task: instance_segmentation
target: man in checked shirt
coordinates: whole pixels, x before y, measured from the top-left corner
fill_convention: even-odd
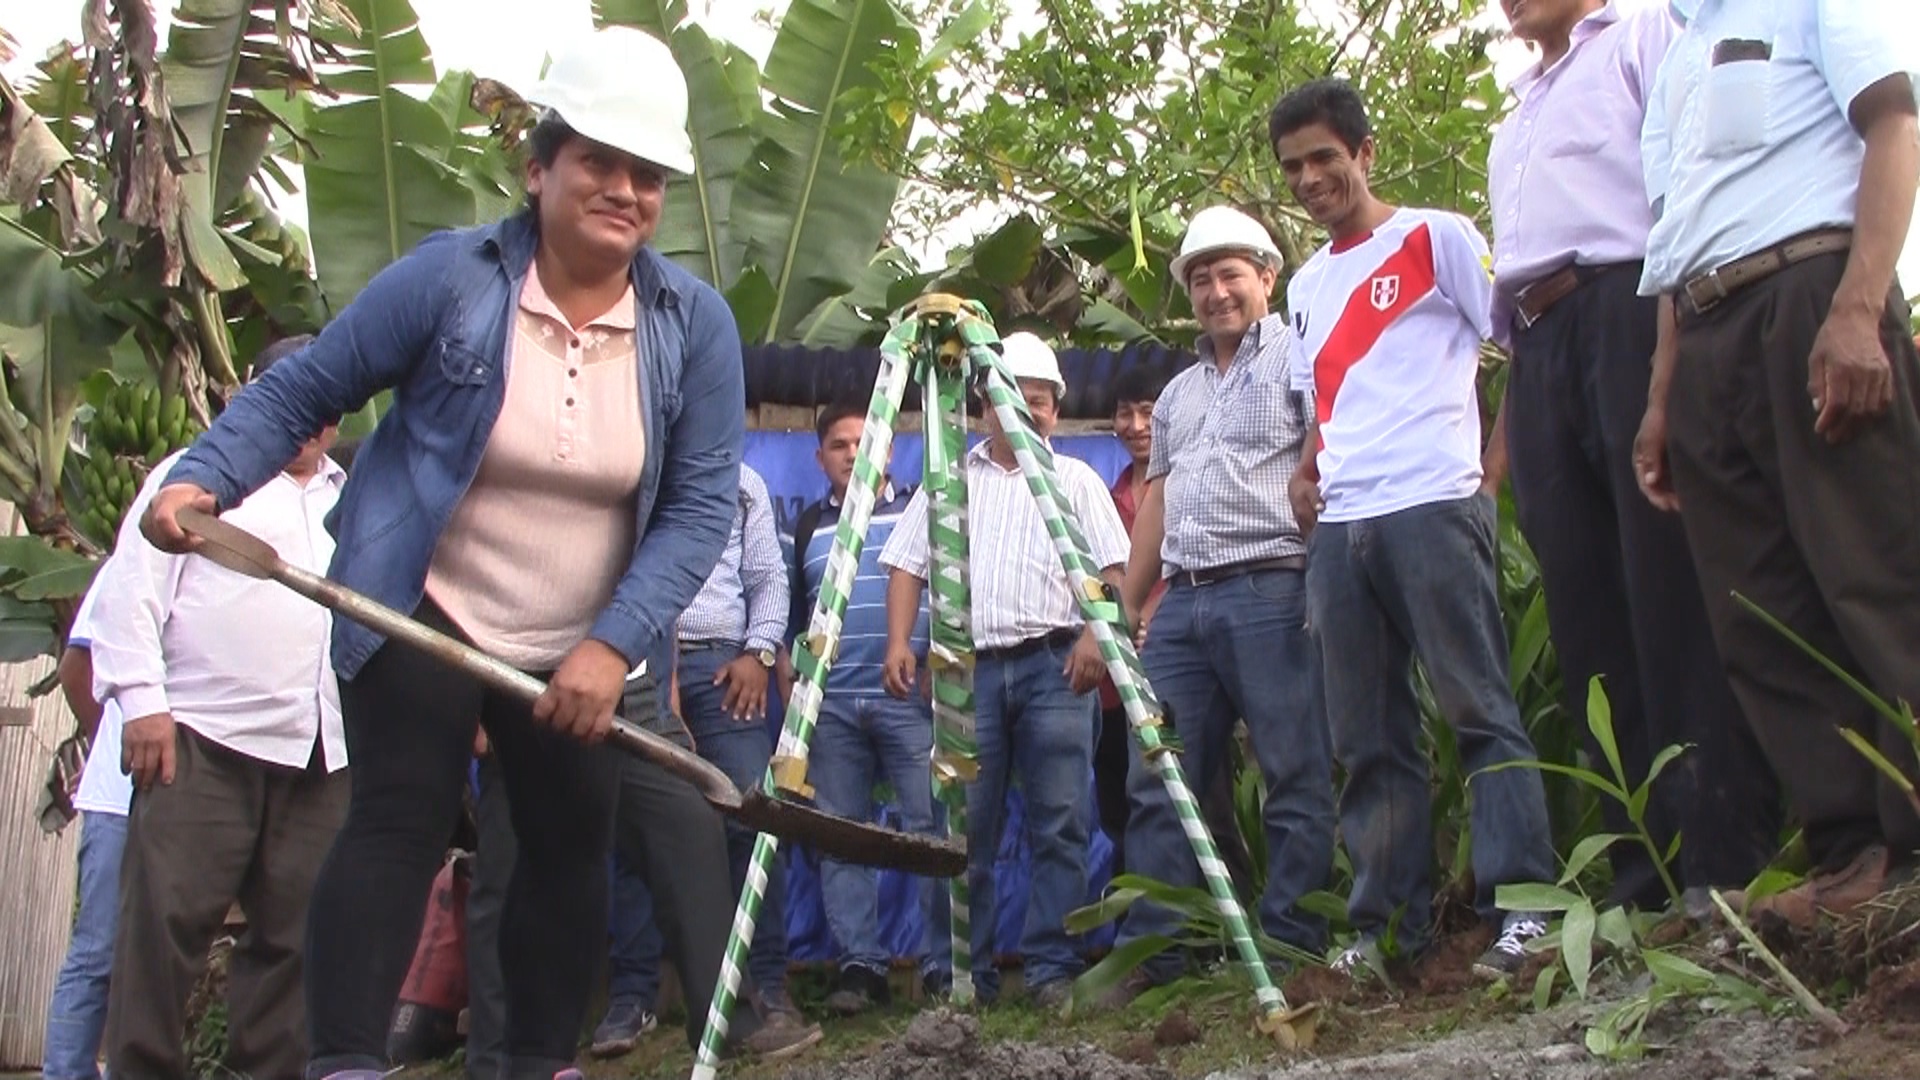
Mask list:
[[[1259,915],[1267,934],[1314,954],[1324,946],[1325,922],[1298,907],[1300,898],[1324,885],[1332,863],[1334,819],[1330,738],[1321,705],[1319,653],[1306,629],[1303,540],[1286,494],[1308,428],[1308,406],[1290,384],[1291,330],[1282,316],[1268,313],[1281,256],[1262,224],[1230,207],[1211,207],[1195,215],[1171,269],[1187,288],[1201,328],[1200,363],[1177,375],[1155,403],[1147,489],[1137,514],[1123,596],[1129,612],[1140,613],[1157,581],[1169,582],[1146,635],[1142,658],[1149,680],[1169,711],[1191,787],[1203,792],[1226,762],[1235,719],[1244,717],[1268,789],[1263,814],[1269,870]],[[1125,840],[1128,870],[1178,885],[1199,885],[1199,869],[1158,773],[1135,754],[1128,779],[1132,813]],[[1165,952],[1142,965],[1105,1003],[1116,1006],[1179,974],[1184,957]],[[1156,904],[1134,906],[1120,930],[1119,944],[1175,930],[1176,916]]]

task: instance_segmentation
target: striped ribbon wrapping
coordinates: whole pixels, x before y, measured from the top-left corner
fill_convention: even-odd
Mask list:
[[[929,658],[935,728],[930,783],[947,812],[949,835],[967,835],[966,787],[977,775],[965,472],[966,388],[970,380],[982,386],[1015,456],[1118,692],[1144,759],[1158,771],[1239,956],[1248,969],[1262,1014],[1271,1022],[1287,1009],[1282,993],[1274,986],[1184,773],[1160,732],[1164,711],[1144,676],[1122,608],[1104,583],[1057,478],[1051,448],[1034,432],[1028,411],[997,351],[999,337],[979,303],[948,301],[900,319],[882,342],[880,368],[823,581],[806,634],[793,645],[796,683],[763,787],[770,794],[812,795],[805,781],[808,746],[842,629],[842,622],[909,378],[922,383],[927,431],[923,483],[929,503]],[[763,833],[756,840],[692,1075],[695,1080],[714,1080],[778,841]],[[970,889],[964,873],[949,881],[954,1003],[972,1002]]]

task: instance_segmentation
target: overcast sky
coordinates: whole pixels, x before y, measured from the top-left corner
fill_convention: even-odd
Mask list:
[[[439,70],[466,69],[521,89],[533,82],[551,46],[592,26],[588,0],[411,0]],[[81,0],[7,0],[0,23],[20,41],[20,55],[4,69],[10,79],[18,80],[49,47],[64,38],[77,37]],[[763,61],[774,37],[759,15],[769,7],[784,6],[783,0],[686,0],[695,18],[717,35],[733,41]],[[1888,32],[1905,40],[1920,54],[1920,0],[1884,5],[1895,13]],[[1901,284],[1911,294],[1920,290],[1920,223],[1917,219],[1901,261]],[[1524,51],[1516,46],[1496,47],[1497,69],[1508,78],[1528,62]],[[959,243],[994,223],[990,213],[985,220],[964,222],[946,242]],[[936,240],[936,250],[913,253],[923,258],[945,259]],[[1012,0],[1014,9],[1034,9],[1034,0]],[[304,206],[287,206],[290,215],[304,221]],[[1305,0],[1310,10],[1330,0]],[[170,7],[170,0],[158,0],[161,7]]]

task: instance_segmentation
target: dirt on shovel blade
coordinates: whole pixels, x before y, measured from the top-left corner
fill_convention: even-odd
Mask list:
[[[901,832],[866,823],[829,815],[810,807],[769,797],[757,789],[746,792],[735,817],[748,827],[806,845],[823,854],[849,863],[895,869],[922,876],[952,878],[966,871],[967,853],[962,841]]]

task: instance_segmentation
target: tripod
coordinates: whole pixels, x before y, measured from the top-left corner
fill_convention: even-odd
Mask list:
[[[1165,711],[1147,684],[1121,604],[1102,580],[1055,473],[1053,452],[1034,430],[1023,398],[996,350],[999,337],[981,304],[945,294],[928,294],[904,309],[881,346],[881,361],[856,460],[809,625],[792,650],[797,679],[764,784],[769,795],[807,797],[807,750],[840,638],[842,623],[908,382],[917,379],[924,391],[925,453],[922,484],[929,502],[929,649],[934,735],[931,782],[953,838],[967,835],[966,786],[977,775],[965,472],[966,392],[976,382],[996,416],[1041,514],[1084,618],[1091,628],[1145,761],[1159,772],[1231,939],[1255,987],[1262,1027],[1289,1050],[1310,1040],[1312,1007],[1291,1011],[1268,972],[1176,754],[1161,732]],[[694,1080],[713,1080],[778,841],[764,832],[757,837],[693,1073]],[[972,1003],[970,901],[966,875],[949,878],[954,1004]]]

